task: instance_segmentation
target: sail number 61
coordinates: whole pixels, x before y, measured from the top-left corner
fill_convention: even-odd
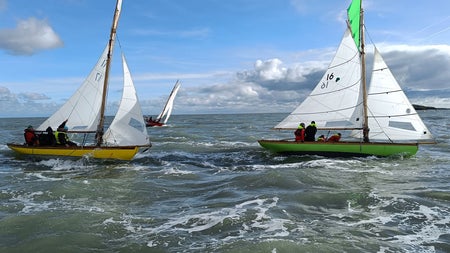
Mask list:
[[[328,88],[328,81],[332,80],[334,77],[334,73],[329,73],[331,74],[327,74],[326,78],[327,82],[325,83],[326,82],[322,82],[321,88],[323,89]]]

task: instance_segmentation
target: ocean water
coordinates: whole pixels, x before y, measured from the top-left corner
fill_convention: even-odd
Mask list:
[[[44,119],[38,118],[0,119],[0,252],[258,252],[278,253],[287,252],[450,252],[450,117],[447,111],[420,111],[421,116],[438,141],[436,145],[422,145],[415,157],[375,158],[327,158],[315,156],[284,156],[273,154],[259,147],[257,140],[261,138],[287,138],[293,134],[269,130],[286,114],[192,115],[173,115],[168,127],[148,128],[153,145],[149,152],[137,155],[133,161],[96,160],[85,158],[34,158],[18,155],[7,148],[6,142],[22,139],[23,130],[28,124],[37,125]]]

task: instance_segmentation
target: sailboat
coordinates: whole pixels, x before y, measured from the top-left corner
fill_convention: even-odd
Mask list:
[[[127,63],[122,53],[123,76],[123,93],[118,110],[108,129],[104,132],[106,98],[110,68],[119,18],[121,12],[122,0],[117,0],[109,41],[95,66],[82,84],[63,106],[46,120],[36,129],[36,133],[41,133],[41,137],[45,135],[45,130],[49,128],[56,129],[61,123],[67,119],[67,126],[71,126],[68,134],[79,137],[81,141],[78,145],[69,147],[58,145],[45,145],[29,146],[25,144],[7,143],[8,147],[19,153],[28,155],[81,157],[85,156],[102,159],[108,159],[131,160],[141,148],[147,148],[151,146],[145,125],[141,108]]]
[[[174,100],[176,96],[181,85],[181,83],[177,80],[161,112],[157,117],[156,119],[152,119],[151,117],[145,117],[146,125],[147,126],[151,127],[156,126],[164,126],[167,122],[172,113]]]
[[[366,88],[365,51],[364,38],[362,0],[353,0],[347,10],[348,18],[346,30],[334,57],[324,75],[306,99],[291,113],[273,128],[281,130],[295,130],[301,122],[308,124],[314,120],[319,131],[338,133],[346,132],[345,139],[349,141],[329,142],[298,142],[290,140],[258,140],[259,144],[264,148],[277,153],[294,154],[303,154],[329,156],[389,156],[396,155],[411,156],[417,153],[419,144],[435,142],[432,135],[404,93],[376,47],[374,47],[374,61],[369,89]]]

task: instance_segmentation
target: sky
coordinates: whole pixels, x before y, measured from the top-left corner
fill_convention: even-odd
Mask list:
[[[123,0],[122,13],[119,22],[108,97],[107,114],[112,115],[116,109],[121,93],[122,73],[120,59],[121,51],[125,54],[144,114],[157,115],[161,110],[175,82],[180,79],[182,85],[175,101],[174,114],[291,112],[300,104],[318,82],[325,71],[344,33],[346,13],[350,0],[130,0]],[[95,64],[108,40],[116,0],[0,0],[0,117],[41,117],[50,115],[75,92]],[[366,42],[376,45],[412,103],[430,106],[450,108],[450,0],[415,1],[405,0],[367,0],[363,2],[366,31]]]

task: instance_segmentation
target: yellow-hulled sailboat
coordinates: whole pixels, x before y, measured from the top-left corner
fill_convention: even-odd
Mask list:
[[[26,144],[8,143],[8,147],[20,154],[46,156],[67,156],[76,157],[87,156],[102,159],[110,159],[131,160],[141,148],[147,148],[151,146],[135,88],[125,58],[122,53],[123,72],[124,76],[122,97],[119,108],[113,120],[106,131],[104,131],[106,98],[108,87],[108,81],[119,18],[121,12],[122,0],[117,0],[109,41],[97,63],[87,78],[74,94],[62,107],[39,126],[35,131],[43,133],[49,127],[55,129],[68,118],[67,124],[70,128],[69,134],[82,136],[81,141],[77,146],[46,145],[30,146]]]

